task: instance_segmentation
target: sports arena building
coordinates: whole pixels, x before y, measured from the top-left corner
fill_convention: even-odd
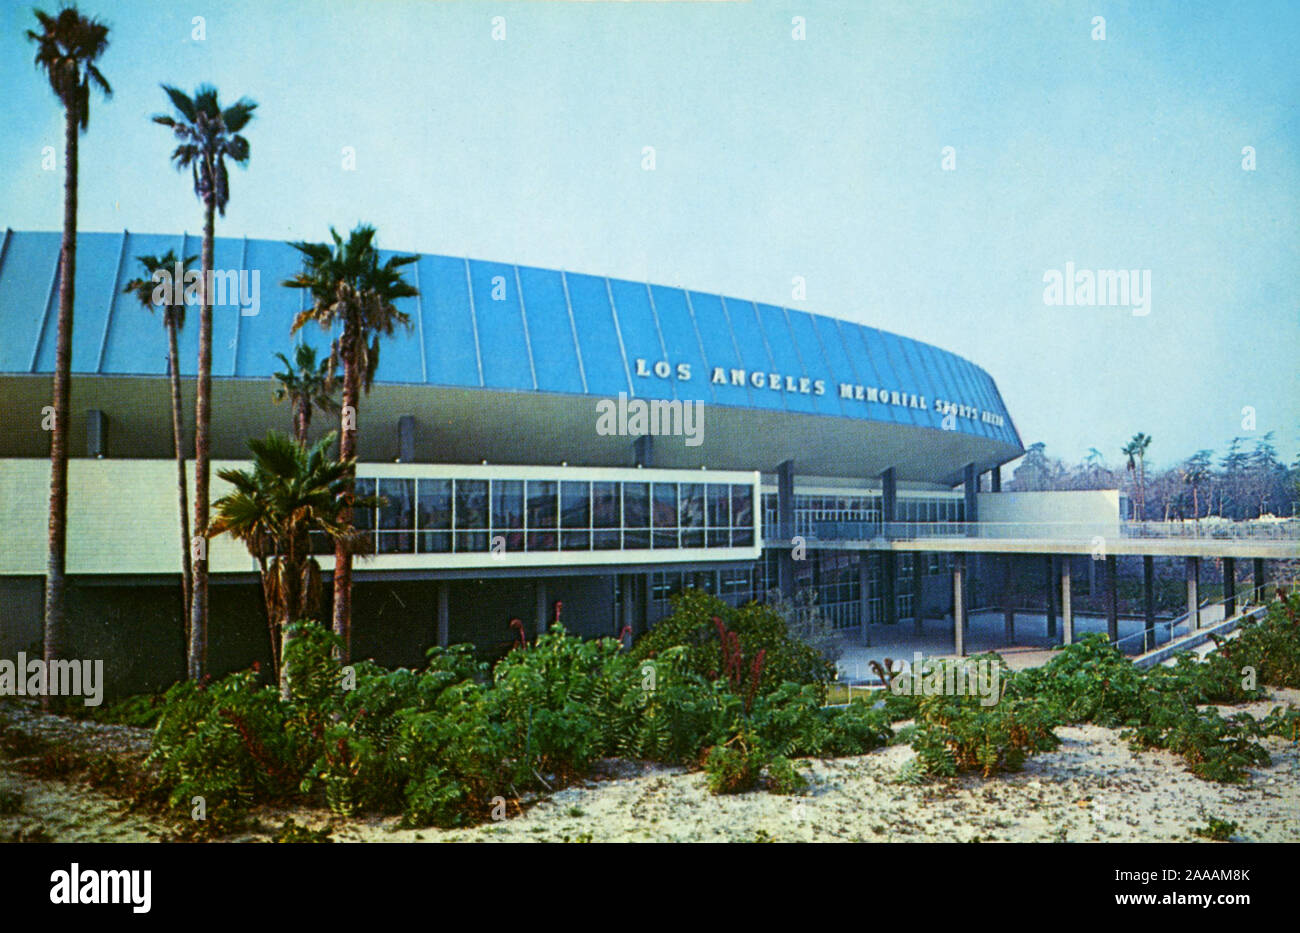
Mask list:
[[[355,564],[353,653],[389,664],[417,663],[429,645],[471,641],[488,651],[509,641],[512,617],[541,629],[561,611],[567,629],[593,635],[645,630],[668,610],[668,595],[682,586],[699,586],[732,603],[810,589],[836,626],[866,638],[872,625],[959,615],[970,605],[967,554],[1044,559],[1049,591],[1065,576],[1062,611],[1068,638],[1069,554],[1088,555],[1101,535],[1113,554],[1155,552],[1197,558],[1221,553],[1175,536],[1135,537],[1123,524],[1118,492],[1002,494],[999,468],[1023,453],[1021,440],[990,374],[952,352],[860,324],[714,293],[443,255],[423,254],[405,270],[420,297],[402,300],[411,331],[383,341],[374,389],[360,404],[358,483],[387,501],[358,519],[371,533],[374,554]],[[120,683],[141,689],[181,677],[180,550],[164,327],[122,287],[142,273],[136,256],[200,251],[196,236],[84,233],[78,238],[67,564],[76,655],[111,658]],[[0,657],[40,643],[48,499],[48,421],[58,308],[59,234],[5,231],[0,248],[0,506]],[[215,469],[247,461],[246,439],[290,428],[291,412],[272,403],[272,373],[297,339],[326,350],[332,336],[312,326],[289,336],[306,294],[279,284],[300,270],[300,254],[285,242],[218,238],[215,249],[212,446],[214,499],[225,491]],[[220,537],[211,543],[210,666],[214,673],[246,664],[266,649],[255,563],[239,543]],[[187,434],[192,440],[197,318],[192,314],[180,337]],[[1237,557],[1290,556],[1295,542],[1230,541]],[[962,626],[953,624],[954,648],[961,652]],[[318,414],[313,435],[331,428]]]

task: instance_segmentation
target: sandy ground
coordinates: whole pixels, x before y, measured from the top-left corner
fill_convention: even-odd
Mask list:
[[[1175,756],[1163,751],[1133,753],[1115,730],[1083,725],[1058,729],[1063,744],[1056,751],[1031,758],[1022,773],[983,781],[977,777],[912,785],[898,779],[914,752],[906,746],[892,746],[864,756],[803,763],[811,785],[802,797],[782,797],[758,792],[726,798],[708,795],[703,773],[617,761],[603,763],[603,776],[557,792],[509,819],[463,830],[399,829],[395,818],[340,821],[316,810],[260,811],[257,815],[266,826],[279,826],[287,815],[310,827],[332,826],[337,841],[1140,841],[1194,841],[1191,831],[1212,816],[1239,823],[1238,841],[1300,841],[1300,755],[1295,744],[1279,739],[1264,740],[1273,760],[1270,767],[1252,770],[1250,782],[1239,786],[1211,784],[1190,775]],[[16,771],[11,761],[0,759],[0,788],[22,795],[17,813],[0,813],[0,840],[44,838],[56,841],[149,841],[169,833],[166,820],[129,810],[120,802],[75,781],[34,778]],[[147,731],[43,717],[33,711],[5,712],[18,727],[134,756],[147,746]],[[1262,716],[1276,704],[1300,704],[1300,690],[1274,690],[1272,700],[1228,709]]]

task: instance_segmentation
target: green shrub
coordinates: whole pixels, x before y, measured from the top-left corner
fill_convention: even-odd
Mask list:
[[[1215,841],[1228,841],[1239,829],[1238,823],[1221,819],[1216,817],[1210,817],[1205,826],[1195,828],[1191,831],[1196,835]]]
[[[716,795],[745,793],[758,787],[767,758],[760,749],[750,743],[742,734],[728,744],[715,746],[708,751],[704,763],[707,785],[711,793]]]
[[[1016,695],[1009,690],[994,705],[986,705],[979,694],[950,695],[945,693],[918,697],[916,723],[911,745],[917,754],[917,767],[923,774],[949,776],[975,771],[986,777],[996,773],[1020,771],[1029,755],[1055,749],[1061,743],[1053,730],[1061,722],[1051,703],[1035,697]],[[965,663],[957,661],[933,661],[930,669],[942,671],[946,665]]]
[[[717,597],[692,588],[673,595],[673,612],[637,641],[632,655],[639,660],[652,658],[673,647],[684,648],[683,662],[685,669],[711,681],[726,676],[718,623],[737,636],[741,655],[749,664],[763,652],[762,672],[755,691],[760,695],[771,692],[785,682],[820,685],[823,703],[826,687],[835,677],[835,665],[812,647],[791,635],[782,616],[771,606],[752,602],[739,608],[733,608]]]
[[[796,795],[808,787],[808,780],[800,774],[791,760],[783,756],[774,756],[767,765],[766,788],[773,793],[783,795]]]

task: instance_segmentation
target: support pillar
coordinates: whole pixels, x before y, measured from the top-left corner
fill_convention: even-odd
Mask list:
[[[884,624],[889,625],[897,625],[898,621],[897,600],[897,554],[892,551],[880,551],[882,593]]]
[[[858,555],[858,570],[860,630],[863,645],[870,645],[869,566],[870,552],[860,551]]]
[[[1118,629],[1117,572],[1117,558],[1113,555],[1106,555],[1105,560],[1105,602],[1107,617],[1108,640],[1113,644],[1117,643],[1119,638]]]
[[[954,554],[953,567],[953,606],[954,634],[954,653],[961,657],[965,657],[965,638],[966,608],[964,600],[964,591],[966,564],[966,554],[961,552]]]
[[[991,482],[991,491],[995,493],[1001,492],[1001,470],[1000,466],[994,466],[990,472]]]
[[[549,626],[548,613],[548,590],[546,578],[538,578],[535,584],[536,606],[536,632],[539,637],[546,633]]]
[[[642,435],[635,439],[633,446],[634,463],[645,468],[650,468],[654,466],[653,435]]]
[[[1230,618],[1236,614],[1236,599],[1235,578],[1236,574],[1235,559],[1231,557],[1224,557],[1222,562],[1225,604],[1225,619]]]
[[[652,574],[641,574],[638,581],[640,589],[641,605],[642,610],[639,622],[639,627],[634,625],[634,632],[645,632],[650,630],[653,604],[653,581]]]
[[[1012,584],[1013,558],[1010,554],[1002,556],[1003,571],[1002,588],[1002,604],[1004,616],[1004,635],[1006,644],[1011,645],[1015,643],[1015,612],[1013,602]]]
[[[1147,554],[1143,559],[1144,618],[1145,628],[1144,650],[1153,650],[1156,646],[1155,614],[1154,605],[1154,573],[1153,556]]]
[[[1046,579],[1046,636],[1054,642],[1057,635],[1057,621],[1056,594],[1058,585],[1056,559],[1053,555],[1045,555],[1044,560]]]
[[[1063,644],[1069,645],[1073,643],[1073,620],[1071,600],[1071,567],[1070,554],[1061,556],[1061,599],[1062,633]]]
[[[964,520],[967,524],[967,534],[973,536],[975,532],[974,524],[978,521],[977,507],[978,499],[978,476],[973,463],[967,463],[964,468]]]
[[[924,585],[924,575],[926,564],[926,555],[921,552],[914,552],[912,556],[912,598],[914,627],[917,634],[923,634],[924,610],[923,603]]]
[[[1256,597],[1255,602],[1260,603],[1264,602],[1263,588],[1266,584],[1266,580],[1265,576],[1266,572],[1265,561],[1261,558],[1253,558],[1253,581],[1256,592]]]
[[[1199,581],[1199,557],[1187,557],[1186,562],[1186,574],[1188,617],[1188,627],[1189,633],[1200,629],[1198,585]]]
[[[437,645],[446,648],[449,644],[449,597],[450,583],[444,580],[437,583]]]
[[[779,587],[783,596],[791,599],[795,596],[794,573],[794,562],[790,547],[795,529],[794,460],[787,460],[778,465],[778,522],[779,534],[782,544],[778,551]]]
[[[630,629],[634,634],[637,630],[635,589],[638,577],[630,574],[623,574],[620,583],[622,610],[622,621],[624,626]]]

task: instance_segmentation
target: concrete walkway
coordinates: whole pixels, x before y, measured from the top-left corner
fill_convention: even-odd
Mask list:
[[[856,632],[846,635],[838,664],[841,680],[853,683],[878,681],[868,665],[873,660],[881,662],[887,657],[912,663],[918,650],[927,658],[954,657],[952,618],[925,620],[922,633],[917,634],[911,620],[905,620],[894,626],[874,625],[870,627],[871,646],[862,646]],[[982,611],[971,615],[966,640],[967,656],[989,651],[997,651],[1013,670],[1036,666],[1050,660],[1053,645],[1059,642],[1062,624],[1058,614],[1056,639],[1048,639],[1045,614],[1019,613],[1015,616],[1015,638],[1012,644],[1007,643],[1002,611]],[[1106,634],[1106,617],[1074,615],[1074,638],[1090,632]],[[1143,620],[1121,618],[1118,623],[1120,638],[1135,636],[1140,643]],[[1223,620],[1222,605],[1201,610],[1201,627]],[[1167,621],[1157,621],[1157,640],[1161,645],[1169,639]],[[1179,634],[1186,634],[1184,622],[1179,628]]]

